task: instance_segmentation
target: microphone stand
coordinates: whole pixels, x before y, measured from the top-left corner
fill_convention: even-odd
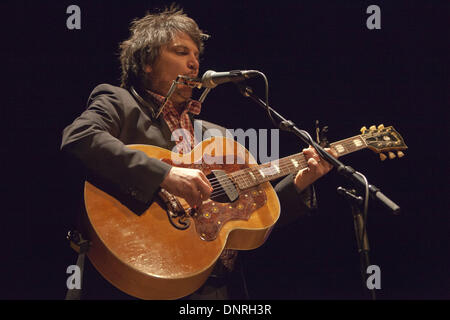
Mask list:
[[[237,84],[238,87],[243,95],[250,98],[266,110],[267,110],[279,120],[279,129],[285,131],[293,133],[298,137],[306,144],[313,146],[322,158],[337,168],[337,172],[353,182],[356,186],[362,188],[364,191],[365,185],[365,180],[351,167],[345,165],[340,161],[324,150],[319,144],[312,140],[307,132],[296,127],[292,121],[286,119],[276,111],[255,95],[250,87]],[[381,192],[380,189],[373,185],[369,184],[369,193],[372,199],[380,202],[385,207],[393,213],[397,215],[400,211],[400,207]]]
[[[240,83],[236,83],[242,95],[251,99],[267,111],[273,120],[273,115],[279,122],[278,128],[284,131],[291,132],[301,139],[304,143],[313,147],[324,160],[336,167],[337,172],[352,182],[357,187],[362,190],[367,190],[372,199],[381,203],[386,208],[396,215],[400,212],[400,207],[381,192],[379,188],[368,183],[366,179],[353,168],[344,164],[326,151],[317,143],[313,140],[307,132],[298,128],[291,120],[286,119],[262,100],[255,95],[251,87],[244,85]],[[357,202],[353,199],[352,208],[352,213],[354,217],[354,223],[360,257],[363,279],[368,266],[370,265],[368,253],[369,249],[368,242],[363,216],[359,210]],[[375,299],[375,292],[372,288],[371,293],[372,299]],[[353,194],[355,199],[363,199],[357,197]]]
[[[362,197],[356,195],[356,189],[349,190],[342,187],[338,187],[337,192],[347,200],[351,206],[354,223],[355,233],[358,251],[360,255],[360,269],[363,289],[367,289],[366,275],[367,269],[370,265],[369,252],[369,243],[367,233],[365,229],[365,224],[363,215],[360,209],[364,201]],[[375,288],[370,289],[370,295],[372,300],[376,300]]]

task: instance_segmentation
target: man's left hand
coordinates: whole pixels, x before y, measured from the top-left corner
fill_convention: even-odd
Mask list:
[[[294,180],[295,185],[300,192],[304,190],[318,179],[330,171],[334,167],[319,156],[317,152],[312,146],[302,151],[307,161],[308,167],[303,169],[298,172]],[[335,157],[337,157],[337,153],[329,148],[325,148],[325,152],[326,151]]]

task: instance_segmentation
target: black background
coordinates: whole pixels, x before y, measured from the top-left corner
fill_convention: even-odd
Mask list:
[[[343,162],[362,172],[389,197],[401,206],[403,212],[396,217],[374,202],[370,202],[368,226],[372,263],[380,266],[382,289],[377,292],[379,299],[450,299],[448,192],[448,161],[446,157],[448,130],[448,57],[449,1],[310,1],[206,2],[178,1],[210,36],[201,63],[200,75],[207,70],[257,69],[265,73],[269,80],[271,105],[278,111],[313,135],[315,119],[329,126],[329,140],[334,141],[358,134],[360,127],[381,124],[394,126],[403,136],[409,148],[404,158],[381,162],[376,154],[366,150],[341,158]],[[156,7],[161,7],[162,1],[13,1],[2,2],[2,102],[1,113],[3,137],[2,160],[2,250],[0,299],[64,299],[67,266],[75,263],[76,256],[65,240],[65,235],[82,203],[82,177],[77,166],[59,152],[62,129],[83,111],[89,93],[99,83],[119,84],[118,43],[128,37],[129,21]],[[316,183],[320,208],[316,215],[299,221],[280,233],[275,233],[261,248],[245,254],[250,297],[256,299],[365,299],[359,275],[359,263],[350,208],[335,192],[336,186],[350,186],[334,171]],[[219,86],[210,93],[203,107],[202,117],[230,128],[273,128],[262,108],[239,94],[234,85]],[[289,133],[280,133],[280,157],[300,151],[305,145]],[[81,30],[68,30],[66,8],[73,3],[81,7]],[[381,7],[381,30],[368,30],[366,9],[372,3]],[[258,94],[263,95],[262,80],[254,79],[251,84]]]

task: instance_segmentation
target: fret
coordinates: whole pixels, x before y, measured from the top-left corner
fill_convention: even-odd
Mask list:
[[[355,137],[348,138],[331,144],[330,147],[334,149],[337,153],[339,156],[344,155],[363,149],[367,147],[367,144],[361,136],[353,136]]]
[[[258,181],[257,180],[256,176],[254,175],[252,171],[249,171],[248,173],[254,182]]]
[[[296,173],[300,170],[307,167],[307,162],[303,153],[293,154],[275,161],[236,171],[230,174],[233,180],[241,190],[253,187],[265,182],[273,180],[287,175],[292,173]],[[367,144],[361,136],[356,136],[330,144],[330,147],[336,151],[339,157],[340,156],[366,148]]]
[[[304,157],[302,153],[284,158],[279,160],[253,167],[244,169],[239,171],[234,175],[236,183],[240,189],[246,189],[260,184],[269,181],[285,176],[291,173],[294,173],[303,168],[306,167],[306,161]]]
[[[263,179],[266,177],[264,172],[263,169],[258,169],[259,172]]]

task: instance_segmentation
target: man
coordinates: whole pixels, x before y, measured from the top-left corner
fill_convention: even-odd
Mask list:
[[[212,186],[202,171],[194,169],[174,167],[159,160],[150,158],[141,152],[127,148],[126,144],[149,144],[172,150],[174,147],[193,146],[197,143],[193,134],[193,116],[200,114],[201,104],[191,99],[192,89],[185,85],[179,85],[164,108],[159,119],[155,115],[174,80],[179,74],[196,78],[199,73],[199,57],[203,50],[204,35],[193,20],[185,15],[182,10],[171,8],[157,14],[149,14],[131,24],[131,37],[120,45],[121,53],[122,79],[121,88],[105,84],[97,86],[90,95],[87,108],[63,133],[62,149],[78,158],[94,178],[112,187],[116,193],[123,195],[132,203],[142,208],[148,207],[161,187],[174,195],[184,198],[193,209],[211,196]],[[304,211],[314,205],[314,194],[309,186],[331,169],[330,165],[320,159],[314,149],[310,148],[303,151],[308,161],[308,168],[301,170],[295,177],[287,176],[276,189],[282,201],[287,201]],[[218,270],[223,266],[232,271],[236,253],[226,249],[216,269],[215,276],[222,278]],[[197,298],[205,297],[209,299],[220,298],[227,298],[226,291],[213,290],[210,296],[202,289],[192,297]],[[172,133],[181,128],[191,133],[190,139],[172,139]],[[203,131],[210,127],[224,129],[203,121]],[[223,283],[216,284],[212,287],[224,287]]]

